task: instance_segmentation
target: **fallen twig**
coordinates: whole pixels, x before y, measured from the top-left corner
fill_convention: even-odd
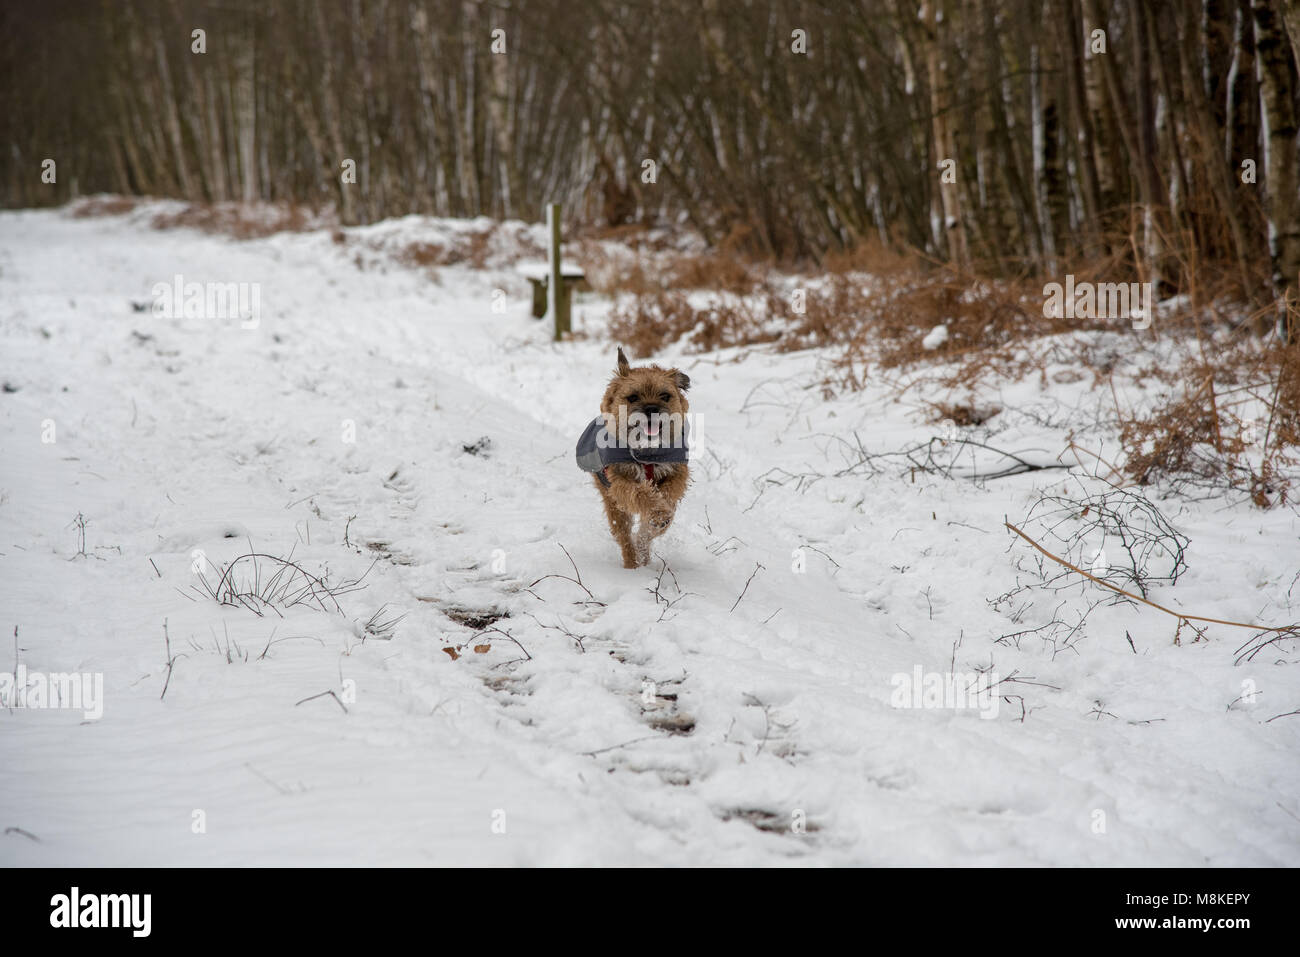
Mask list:
[[[173,671],[175,662],[182,657],[187,657],[187,655],[181,654],[173,656],[170,651],[170,641],[168,631],[168,624],[167,619],[164,619],[164,627],[165,645],[167,656],[167,674],[164,686],[160,695],[160,701],[165,699],[165,695],[168,689]]]
[[[295,703],[295,707],[312,700],[327,696],[333,697],[345,714],[349,711],[336,693],[332,690],[327,690],[316,695],[310,696]]]
[[[605,603],[596,600],[588,587],[582,582],[580,572],[570,553],[562,544],[557,542],[557,544],[564,552],[574,570],[574,577],[558,574],[551,574],[545,575],[533,581],[525,590],[540,600],[545,600],[531,590],[538,584],[549,578],[556,578],[574,583],[588,595],[588,603],[604,607]]]
[[[1248,628],[1258,632],[1276,633],[1300,637],[1300,629],[1295,625],[1281,627],[1267,626],[1188,614],[1175,611],[1114,585],[1083,570],[1050,552],[1010,522],[1004,522],[1005,526],[1031,545],[1045,556],[1071,570],[1119,594],[1157,609],[1184,622],[1198,621],[1235,627]]]
[[[763,570],[764,566],[756,562],[756,567],[747,580],[742,591],[729,611],[729,613],[735,610],[744,596],[751,582],[759,570]]]

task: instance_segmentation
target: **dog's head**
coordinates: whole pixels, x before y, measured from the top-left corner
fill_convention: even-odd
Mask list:
[[[601,411],[605,418],[607,430],[615,436],[615,427],[627,429],[627,444],[634,448],[655,448],[668,447],[680,442],[689,405],[685,393],[690,385],[690,378],[678,369],[667,369],[656,365],[631,367],[620,347],[618,351],[616,376],[609,383],[601,403]]]

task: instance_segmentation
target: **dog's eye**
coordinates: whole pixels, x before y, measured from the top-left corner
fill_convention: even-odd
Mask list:
[[[660,400],[666,403],[671,401],[672,396],[669,393],[665,392],[660,394]]]
[[[627,397],[627,401],[635,403],[635,402],[639,401],[639,394],[632,394]]]

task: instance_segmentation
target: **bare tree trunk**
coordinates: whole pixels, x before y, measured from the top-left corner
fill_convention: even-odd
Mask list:
[[[1117,153],[1111,167],[1118,177],[1128,168],[1139,163],[1140,149],[1132,131],[1136,125],[1121,87],[1114,62],[1119,51],[1111,50],[1106,54],[1093,57],[1089,62],[1095,66],[1102,79],[1110,105],[1109,116],[1113,117],[1112,130],[1119,133],[1118,142],[1123,145],[1129,163],[1124,163]],[[1084,0],[1088,30],[1103,29],[1109,36],[1112,32],[1103,14],[1098,0]],[[1123,189],[1122,185],[1117,182],[1116,189]]]
[[[1237,4],[1233,62],[1229,72],[1225,129],[1225,156],[1235,174],[1239,176],[1244,160],[1254,160],[1259,136],[1259,122],[1258,115],[1260,100],[1257,89],[1255,56],[1256,52],[1254,21],[1249,0],[1238,0]]]
[[[1247,261],[1250,246],[1234,194],[1232,171],[1221,161],[1213,109],[1194,73],[1196,34],[1189,25],[1179,49],[1179,62],[1190,120],[1219,211],[1228,223],[1243,289],[1248,299],[1253,297],[1253,286]]]
[[[952,169],[960,176],[960,167],[954,132],[955,123],[949,112],[950,108],[949,83],[937,25],[937,6],[940,0],[923,0],[921,18],[925,28],[926,53],[931,105],[935,154],[932,158],[931,167],[932,175],[939,175],[939,192],[943,216],[943,234],[946,240],[949,259],[960,270],[965,270],[969,263],[965,222],[962,209],[959,186],[954,177],[942,176],[936,165],[951,160],[954,165]]]
[[[1202,0],[1202,12],[1200,26],[1203,45],[1203,55],[1199,64],[1203,101],[1210,106],[1215,126],[1222,127],[1226,120],[1226,101],[1225,86],[1230,67],[1233,48],[1233,23],[1235,12],[1235,0]]]
[[[245,30],[235,57],[237,76],[236,85],[238,138],[242,200],[247,203],[256,201],[260,197],[256,151],[256,113],[254,36],[251,27]]]
[[[332,60],[333,56],[329,42],[329,34],[320,0],[316,0],[314,11],[323,64],[323,68],[320,80],[321,98],[324,123],[334,155],[327,158],[327,166],[332,172],[333,181],[338,184],[338,193],[340,197],[340,216],[343,223],[350,224],[357,222],[353,194],[359,185],[355,183],[345,183],[341,181],[342,165],[345,160],[356,158],[347,155],[341,126],[339,100],[333,80]]]
[[[1038,243],[1038,232],[1032,211],[1036,200],[1025,184],[1023,150],[1016,145],[1024,140],[1019,135],[1013,139],[1011,131],[1015,118],[1010,90],[1012,81],[1004,75],[1006,71],[999,39],[1000,35],[994,16],[994,0],[984,0],[984,30],[990,76],[988,103],[996,152],[1001,157],[1000,174],[1004,180],[1019,229],[1020,241],[1019,246],[1026,247],[1030,258],[1041,259],[1041,249]]]
[[[524,198],[515,147],[514,114],[511,108],[511,58],[514,54],[512,44],[517,41],[513,29],[506,29],[506,53],[490,53],[490,74],[492,87],[489,102],[490,118],[496,146],[500,179],[503,187],[501,208],[505,218],[515,218],[521,214],[520,204]],[[510,15],[510,6],[508,0],[503,7],[504,21],[514,27]]]
[[[1136,72],[1138,113],[1137,122],[1138,159],[1139,165],[1138,180],[1143,211],[1143,256],[1147,271],[1146,279],[1158,290],[1161,277],[1163,246],[1157,215],[1158,199],[1161,195],[1155,129],[1155,120],[1148,33],[1144,0],[1132,0],[1130,8],[1133,27],[1134,68]]]
[[[439,89],[440,85],[435,70],[435,41],[425,10],[413,6],[411,18],[416,50],[415,58],[419,77],[419,86],[428,139],[428,149],[435,157],[435,177],[432,189],[434,208],[440,215],[454,215],[456,211],[453,205],[452,185],[455,181],[453,132]]]
[[[1057,251],[1048,190],[1048,159],[1049,141],[1041,64],[1041,47],[1036,41],[1030,44],[1029,65],[1030,100],[1034,191],[1039,241],[1043,259],[1043,266],[1050,276],[1058,273]]]
[[[223,201],[230,198],[219,118],[220,108],[219,101],[213,90],[212,72],[205,68],[202,88],[204,92],[201,109],[206,123],[206,135],[208,151],[209,191],[211,199],[215,201]]]
[[[1081,49],[1086,40],[1082,32],[1082,22],[1078,15],[1077,0],[1064,0],[1064,14],[1051,16],[1057,27],[1057,41],[1060,47],[1065,69],[1070,108],[1075,132],[1075,152],[1076,162],[1082,174],[1080,192],[1086,226],[1083,231],[1086,250],[1094,251],[1100,242],[1102,234],[1100,190],[1096,165],[1091,115],[1087,103]]]
[[[198,197],[191,175],[186,151],[183,140],[179,115],[163,38],[160,33],[155,33],[154,42],[159,78],[161,83],[163,115],[165,122],[182,192],[187,199],[197,199]]]
[[[1297,291],[1300,287],[1300,198],[1297,194],[1297,122],[1293,76],[1295,65],[1285,27],[1276,0],[1253,0],[1253,7],[1266,127],[1266,186],[1270,252],[1273,285],[1279,297],[1279,330],[1284,341],[1293,339],[1297,306]]]
[[[1300,50],[1300,0],[1281,0],[1282,14],[1293,51],[1293,55]]]

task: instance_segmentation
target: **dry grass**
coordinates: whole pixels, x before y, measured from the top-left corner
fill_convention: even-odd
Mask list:
[[[1000,407],[989,405],[980,405],[970,402],[957,403],[942,401],[932,401],[926,403],[931,412],[931,422],[938,423],[949,421],[961,428],[981,426],[1001,412]]]
[[[1300,448],[1300,343],[1285,347],[1262,347],[1250,337],[1213,349],[1213,358],[1189,362],[1175,372],[1175,396],[1154,410],[1120,416],[1121,438],[1127,457],[1122,470],[1138,485],[1165,483],[1178,487],[1244,491],[1259,508],[1287,503]]]
[[[137,197],[114,195],[96,195],[72,202],[69,207],[70,214],[75,218],[91,218],[105,216],[123,215],[134,210],[143,200]]]
[[[853,273],[880,276],[897,275],[918,269],[922,262],[916,254],[901,247],[888,247],[876,237],[872,237],[850,248],[833,250],[827,253],[821,265],[825,272],[838,275]]]
[[[287,203],[263,203],[220,202],[174,205],[152,216],[148,224],[157,229],[193,228],[203,232],[243,239],[263,238],[277,233],[330,229],[332,242],[341,246],[351,241],[332,209],[319,212]],[[396,260],[405,265],[423,268],[464,265],[477,269],[506,265],[524,259],[541,259],[545,250],[520,229],[504,229],[501,223],[485,221],[481,227],[461,229],[437,242],[413,241],[391,252]],[[119,215],[132,212],[146,199],[118,196],[95,196],[70,205],[70,214],[79,218]],[[390,245],[381,238],[369,243],[378,252],[390,251]]]
[[[650,294],[639,295],[629,304],[616,307],[611,313],[609,331],[616,340],[632,347],[638,355],[648,355],[670,342],[684,341],[692,352],[706,352],[738,345],[773,342],[779,334],[763,330],[763,318],[747,300],[735,298],[717,299],[700,306],[693,305],[687,293],[661,290]]]
[[[700,253],[622,246],[587,238],[578,243],[579,256],[592,289],[608,294],[633,294],[639,296],[657,296],[676,290],[707,290],[742,295],[751,293],[761,285],[761,274],[757,267],[746,261],[714,251]]]
[[[710,252],[701,254],[686,254],[674,257],[663,280],[670,289],[703,289],[728,292],[739,295],[750,293],[760,283],[755,269],[750,265],[733,256],[718,252]]]
[[[546,251],[526,234],[504,230],[500,223],[492,222],[481,228],[458,231],[440,242],[420,241],[411,242],[396,250],[394,256],[401,264],[421,268],[448,267],[462,265],[477,269],[506,266],[525,259],[537,260],[544,257]],[[387,248],[383,240],[376,240],[373,247],[379,250]]]
[[[262,238],[282,232],[300,232],[326,225],[333,225],[336,221],[328,215],[324,221],[312,211],[286,203],[261,203],[251,204],[224,202],[220,203],[192,203],[175,212],[162,212],[153,217],[151,224],[156,229],[191,228],[204,232],[223,235],[238,239]]]
[[[1167,385],[1169,394],[1139,410],[1115,409],[1126,456],[1113,471],[1122,482],[1203,488],[1217,495],[1236,488],[1262,508],[1286,502],[1300,453],[1300,345],[1284,348],[1256,337],[1260,322],[1243,302],[1239,271],[1216,265],[1178,263],[1178,280],[1186,292],[1183,304],[1158,316],[1152,331],[1136,331],[1123,319],[1081,319],[1047,314],[1043,277],[974,278],[873,243],[827,256],[818,272],[772,278],[741,253],[727,252],[590,257],[602,290],[632,294],[611,311],[610,336],[647,356],[674,344],[696,353],[741,346],[765,346],[782,352],[813,348],[828,350],[826,392],[861,390],[871,375],[890,370],[907,373],[898,381],[972,394],[979,387],[1038,376],[1043,383],[1087,380],[1104,388],[1121,369],[1139,381]],[[1072,267],[1076,284],[1138,281],[1130,258],[1121,255]],[[933,418],[963,427],[981,424],[1000,410],[972,403],[929,402]],[[1137,335],[1174,344],[1168,366],[1133,369]],[[941,324],[948,331],[945,340],[927,349],[924,339]]]
[[[651,283],[638,274],[632,301],[616,306],[611,315],[610,334],[646,355],[680,341],[696,352],[743,345],[772,344],[780,351],[833,347],[839,352],[833,366],[844,372],[870,362],[882,368],[900,368],[922,363],[971,361],[981,365],[995,359],[998,351],[1027,339],[1078,330],[1080,322],[1043,317],[1041,285],[984,282],[973,285],[939,273],[914,269],[900,274],[867,276],[856,272],[830,273],[793,287],[760,280],[744,266],[730,271],[716,268],[715,258],[689,257],[680,268],[669,271],[663,283]],[[939,324],[948,327],[948,341],[934,349],[924,348],[923,339]],[[675,280],[690,276],[698,284],[684,287],[719,293],[711,296],[689,296]],[[863,381],[854,378],[847,387],[860,388]]]
[[[187,203],[160,211],[151,217],[149,224],[156,229],[192,228],[203,232],[228,236],[237,239],[261,238],[284,231],[303,231],[337,225],[337,218],[331,210],[319,212],[285,202],[265,202],[247,203],[230,201],[213,203],[205,202]],[[90,197],[71,203],[68,211],[75,219],[128,214],[149,199],[138,197],[107,195]]]

